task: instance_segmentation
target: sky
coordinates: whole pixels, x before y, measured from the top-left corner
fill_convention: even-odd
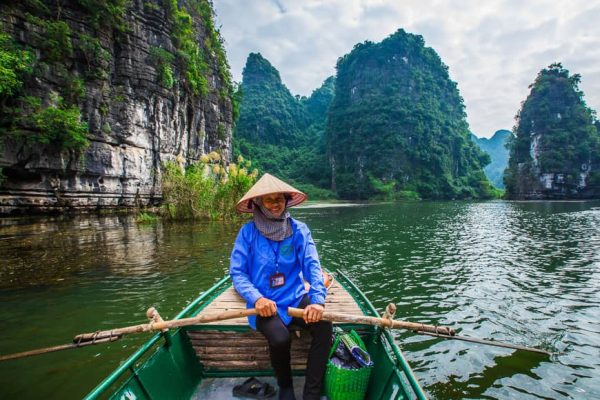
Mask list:
[[[319,0],[213,0],[217,24],[223,37],[234,81],[241,82],[243,69],[249,52],[259,52],[278,70],[283,82],[293,94],[309,96],[326,78],[335,74],[335,65],[338,58],[350,52],[355,44],[366,41],[379,42],[400,28],[410,33],[422,35],[427,46],[433,48],[449,68],[450,78],[457,83],[464,102],[471,131],[480,137],[490,137],[498,129],[511,129],[515,124],[514,118],[530,91],[528,86],[533,83],[539,71],[554,62],[560,62],[571,74],[578,73],[582,77],[580,86],[589,107],[600,112],[600,0]]]

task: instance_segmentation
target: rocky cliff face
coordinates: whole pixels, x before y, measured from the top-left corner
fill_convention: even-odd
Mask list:
[[[191,0],[182,5],[158,0],[115,1],[62,0],[62,1],[0,3],[0,25],[18,47],[29,51],[34,57],[32,72],[24,77],[23,86],[15,96],[0,96],[1,106],[17,108],[27,96],[40,99],[42,106],[51,106],[67,99],[80,111],[81,121],[87,123],[89,147],[79,150],[27,140],[37,130],[16,118],[8,122],[10,132],[0,136],[0,167],[4,176],[0,189],[0,213],[61,211],[67,209],[89,210],[155,204],[160,201],[160,165],[167,160],[174,160],[183,166],[195,161],[203,154],[217,150],[227,161],[231,156],[232,102],[227,90],[229,69],[224,70],[208,40],[213,23],[201,15],[202,7],[211,9],[207,1]],[[191,90],[190,60],[185,60],[185,44],[202,57],[201,74],[204,84],[203,90]],[[173,15],[188,17],[196,45],[183,42]],[[61,21],[63,43],[48,44],[57,29],[43,21]],[[107,4],[124,6],[120,16],[108,11]],[[52,51],[69,49],[57,57]]]

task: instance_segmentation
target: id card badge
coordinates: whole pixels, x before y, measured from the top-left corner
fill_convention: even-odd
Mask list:
[[[270,276],[270,287],[273,288],[277,288],[283,286],[285,283],[285,278],[284,274],[278,272]]]

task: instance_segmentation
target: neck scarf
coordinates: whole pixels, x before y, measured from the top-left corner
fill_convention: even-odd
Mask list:
[[[260,198],[258,198],[253,200],[255,205],[253,208],[253,219],[256,227],[262,235],[271,240],[279,242],[292,235],[292,231],[290,219],[290,215],[286,207],[280,217],[276,217],[267,209],[263,206]]]

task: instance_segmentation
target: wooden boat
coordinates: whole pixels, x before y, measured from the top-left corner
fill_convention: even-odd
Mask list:
[[[274,384],[266,340],[258,333],[249,328],[245,317],[208,324],[189,326],[157,334],[153,337],[92,391],[87,395],[86,399],[108,398],[122,400],[179,399],[231,399],[233,386],[242,382],[249,376],[260,376]],[[366,399],[427,399],[424,392],[390,333],[378,327],[348,324],[335,324],[344,329],[355,329],[362,337],[372,358],[374,365],[366,395]],[[191,317],[203,313],[214,313],[228,310],[245,309],[245,303],[235,291],[229,277],[225,277],[183,310],[175,319]],[[361,291],[342,272],[336,272],[336,279],[328,291],[326,310],[370,316],[378,316],[377,312]],[[292,366],[297,394],[301,393],[303,375],[310,341],[309,332],[303,330],[298,338],[293,334],[292,345]]]

